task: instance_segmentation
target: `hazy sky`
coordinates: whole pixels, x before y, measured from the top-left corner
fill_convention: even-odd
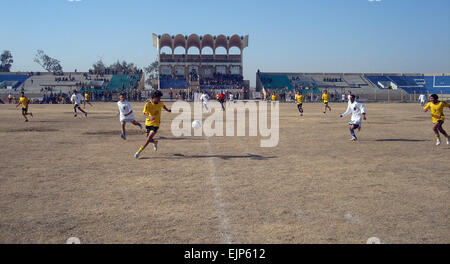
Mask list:
[[[450,0],[383,0],[379,1],[359,0],[258,0],[220,1],[212,0],[164,1],[142,0],[0,0],[2,23],[0,27],[0,50],[10,50],[14,57],[13,71],[36,71],[41,69],[33,60],[37,49],[42,49],[51,56],[60,60],[65,71],[86,71],[100,57],[107,64],[124,59],[143,67],[156,59],[156,50],[152,45],[152,33],[187,34],[231,34],[249,35],[249,46],[244,52],[244,75],[254,85],[256,71],[325,72],[450,72]]]

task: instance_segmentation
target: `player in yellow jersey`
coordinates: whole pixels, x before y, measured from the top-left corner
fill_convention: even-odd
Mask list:
[[[162,108],[168,112],[172,111],[166,107],[163,102],[160,101],[163,94],[158,90],[154,90],[151,95],[151,100],[146,103],[143,110],[143,113],[146,118],[146,122],[145,123],[147,131],[147,138],[145,144],[139,148],[138,152],[135,153],[135,158],[139,158],[140,153],[149,145],[147,144],[153,143],[155,152],[157,148],[158,141],[153,139],[157,132],[160,126],[161,112]]]
[[[83,108],[87,107],[86,106],[86,103],[90,105],[92,108],[93,106],[90,102],[90,96],[87,90],[86,89],[84,96],[84,104]]]
[[[17,103],[16,108],[20,105],[22,106],[22,114],[25,119],[25,122],[29,122],[28,121],[27,115],[31,115],[29,116],[33,117],[33,115],[30,111],[30,113],[28,113],[28,106],[30,102],[30,100],[24,95],[24,91],[23,93],[22,91],[21,96],[19,99],[19,102]]]
[[[324,90],[322,95],[322,99],[324,103],[325,106],[324,111],[324,115],[326,112],[328,108],[331,113],[331,107],[329,106],[330,94],[328,94],[327,90]]]
[[[300,113],[300,116],[303,116],[303,109],[302,104],[303,106],[304,97],[301,92],[302,91],[297,91],[297,96],[296,94],[295,99],[297,102],[297,107]]]
[[[435,133],[437,140],[437,141],[436,145],[439,146],[441,144],[439,132],[446,137],[447,141],[448,142],[445,143],[450,144],[449,140],[449,136],[446,131],[442,128],[442,126],[445,120],[444,113],[444,108],[446,107],[450,107],[449,103],[439,101],[438,98],[439,99],[438,95],[434,94],[433,93],[430,97],[430,102],[425,106],[424,111],[425,112],[429,111],[430,109],[433,125],[434,123],[433,130]]]
[[[277,96],[274,92],[271,96],[272,103],[275,103],[277,100]]]

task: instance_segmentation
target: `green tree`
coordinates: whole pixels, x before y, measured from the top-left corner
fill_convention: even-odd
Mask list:
[[[120,62],[119,59],[117,62],[109,66],[108,68],[113,71],[120,73],[128,74],[134,72],[138,72],[139,70],[139,68],[133,63],[128,63],[125,61]]]
[[[59,60],[52,58],[46,54],[45,54],[43,50],[38,50],[34,60],[34,62],[38,63],[42,68],[49,72],[56,73],[62,73],[63,69],[61,65]]]
[[[144,66],[144,71],[145,71],[147,75],[146,82],[147,85],[152,85],[152,83],[153,81],[158,79],[159,75],[159,65],[158,61],[153,61],[149,66],[145,67]]]
[[[1,55],[0,58],[1,63],[0,66],[0,72],[10,72],[10,70],[12,66],[13,61],[13,57],[10,51],[6,50],[4,50]]]
[[[106,67],[102,60],[101,59],[99,60],[92,65],[94,73],[95,72],[104,72],[106,68]]]

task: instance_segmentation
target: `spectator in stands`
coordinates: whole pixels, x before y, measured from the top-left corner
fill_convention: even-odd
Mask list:
[[[11,104],[12,102],[12,96],[9,92],[8,97],[8,104]]]

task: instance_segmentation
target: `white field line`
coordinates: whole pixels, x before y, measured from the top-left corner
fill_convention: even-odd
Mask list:
[[[210,180],[213,186],[213,190],[216,206],[216,211],[219,218],[220,224],[220,233],[223,239],[224,243],[229,244],[237,241],[234,241],[230,232],[229,223],[229,219],[226,213],[225,207],[222,198],[222,192],[217,179],[216,171],[216,167],[214,161],[214,157],[209,157],[208,159],[210,167]],[[206,143],[209,155],[211,156],[213,155],[209,139],[209,137],[207,137]]]

